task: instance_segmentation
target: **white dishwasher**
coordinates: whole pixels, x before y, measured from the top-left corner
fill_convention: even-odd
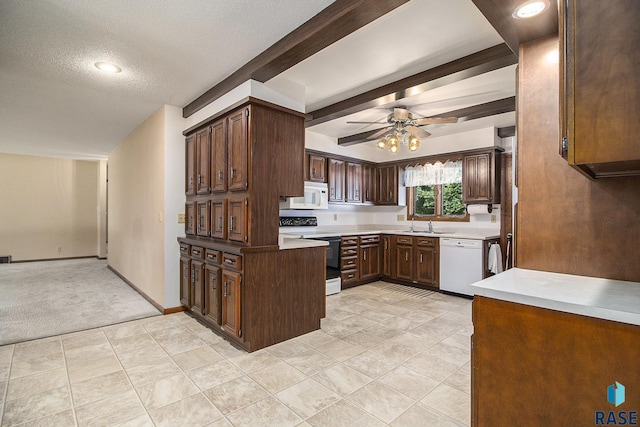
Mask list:
[[[468,286],[483,279],[483,240],[478,240],[446,238],[440,238],[440,290],[471,296],[473,295]]]

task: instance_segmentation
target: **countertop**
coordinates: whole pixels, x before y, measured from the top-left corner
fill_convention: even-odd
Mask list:
[[[500,237],[499,230],[488,229],[462,228],[459,229],[434,227],[436,233],[430,233],[425,229],[416,227],[413,233],[407,229],[400,230],[398,229],[391,229],[382,227],[375,229],[351,229],[337,228],[333,230],[329,229],[319,229],[316,234],[310,235],[306,233],[305,238],[358,235],[373,234],[409,235],[423,237],[453,238],[462,239],[485,240],[496,239]]]
[[[475,295],[581,315],[636,325],[640,325],[640,283],[589,277],[514,268],[472,284],[471,288]]]

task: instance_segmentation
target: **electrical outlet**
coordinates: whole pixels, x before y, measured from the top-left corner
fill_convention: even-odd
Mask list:
[[[57,252],[60,253],[62,252],[62,247],[57,247]]]
[[[405,221],[405,216],[403,214],[399,214],[398,216],[397,214],[397,221]]]
[[[181,224],[184,224],[186,221],[186,217],[185,213],[178,213],[177,222]]]
[[[491,223],[496,223],[497,221],[497,216],[495,215],[491,215]]]
[[[336,214],[334,214],[333,219],[335,221],[337,221],[338,215]]]

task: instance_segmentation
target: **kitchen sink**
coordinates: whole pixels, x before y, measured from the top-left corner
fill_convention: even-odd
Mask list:
[[[443,234],[454,234],[454,232],[450,231],[438,231],[418,230],[405,230],[402,232],[407,232],[425,234],[438,234],[436,235]]]

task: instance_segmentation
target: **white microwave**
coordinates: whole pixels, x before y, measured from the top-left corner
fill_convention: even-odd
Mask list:
[[[298,197],[287,197],[282,201],[280,203],[280,209],[306,209],[310,210],[317,209],[328,209],[328,188],[326,183],[305,181],[304,186],[304,196]]]

